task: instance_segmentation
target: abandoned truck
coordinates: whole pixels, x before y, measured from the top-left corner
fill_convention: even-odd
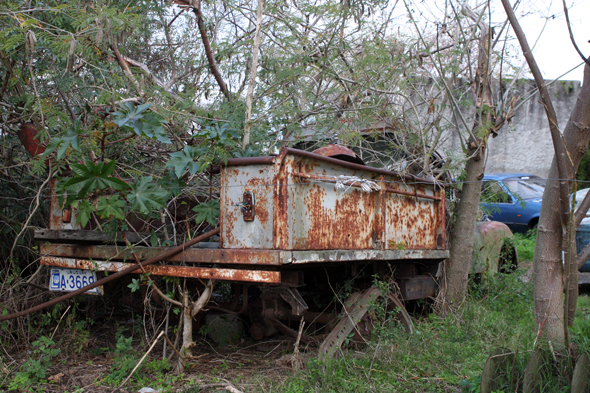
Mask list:
[[[206,308],[212,311],[243,315],[250,323],[250,333],[259,340],[274,328],[288,334],[297,334],[288,324],[303,318],[308,322],[324,325],[331,331],[320,349],[329,355],[355,328],[353,321],[362,321],[371,301],[378,296],[386,296],[401,309],[408,329],[412,323],[401,302],[435,296],[442,261],[448,257],[445,186],[429,180],[366,166],[348,149],[338,146],[328,146],[313,153],[285,147],[278,155],[230,159],[219,168],[220,184],[220,213],[218,241],[199,242],[167,257],[172,247],[151,247],[142,245],[141,234],[128,232],[123,240],[95,230],[83,230],[76,226],[75,210],[62,210],[52,191],[50,228],[36,231],[35,236],[44,243],[40,246],[41,263],[51,267],[51,287],[56,290],[72,290],[97,279],[94,273],[115,272],[131,268],[138,260],[163,259],[157,263],[131,270],[135,273],[227,282],[230,293],[225,304],[214,297]],[[390,290],[387,294],[372,286],[375,276],[388,281]],[[347,289],[348,299],[334,302],[335,294],[339,289]],[[350,318],[337,318],[345,307]],[[203,288],[202,280],[194,280],[196,286]]]

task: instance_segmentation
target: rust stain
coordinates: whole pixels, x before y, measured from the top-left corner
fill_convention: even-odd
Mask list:
[[[289,190],[287,184],[287,167],[285,163],[288,159],[284,157],[280,162],[284,164],[277,170],[279,171],[274,181],[276,185],[274,190],[273,207],[274,212],[273,229],[273,234],[275,238],[273,244],[276,249],[288,249],[288,197]]]
[[[305,196],[305,219],[310,225],[304,237],[294,239],[293,249],[301,250],[306,249],[373,249],[372,238],[375,214],[375,196],[370,193],[364,193],[357,189],[351,189],[335,201],[333,209],[325,207],[329,198],[324,187],[318,184],[313,184]],[[300,220],[297,225],[302,225]]]
[[[327,157],[335,158],[340,160],[354,163],[362,165],[365,165],[364,161],[352,150],[340,145],[329,144],[313,151],[314,154],[316,154]]]
[[[254,192],[256,196],[256,226],[246,227],[240,223],[241,216],[232,210],[224,220],[228,229],[224,231],[226,237],[222,247],[255,249],[269,247],[282,250],[371,249],[390,249],[389,243],[396,249],[440,249],[440,226],[445,220],[441,216],[444,194],[432,183],[419,183],[415,178],[354,164],[341,162],[314,154],[300,153],[288,149],[281,152],[272,165],[267,166],[268,170],[257,167],[240,167],[240,171],[225,171],[227,187],[235,183],[240,190]],[[352,180],[344,181],[345,190],[336,190],[335,186],[341,174],[379,182],[382,191],[368,192],[362,191],[360,182]],[[272,194],[267,186],[272,177]],[[233,201],[224,201],[227,205]],[[247,177],[238,178],[240,174]]]
[[[245,191],[252,191],[254,194],[256,199],[255,206],[255,220],[259,221],[263,228],[265,228],[268,222],[269,217],[269,213],[267,208],[268,204],[268,197],[269,193],[266,191],[267,183],[265,179],[254,178],[247,181],[245,188]]]
[[[181,266],[161,265],[150,265],[143,268],[146,272],[154,275],[165,276],[195,278],[209,278],[219,280],[248,282],[281,283],[281,274],[277,271],[213,268]],[[134,264],[119,262],[110,262],[48,257],[42,257],[40,262],[44,265],[89,270],[115,272],[121,271],[132,266]],[[142,270],[138,269],[132,274],[141,274]]]

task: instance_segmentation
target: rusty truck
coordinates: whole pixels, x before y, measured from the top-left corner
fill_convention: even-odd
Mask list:
[[[41,263],[51,268],[51,284],[57,290],[72,290],[97,279],[76,272],[112,273],[125,270],[133,273],[225,282],[228,302],[222,304],[212,298],[209,310],[247,316],[253,338],[260,339],[274,329],[290,334],[296,334],[289,324],[300,319],[325,326],[329,333],[322,343],[322,351],[328,354],[344,340],[367,313],[371,300],[383,295],[400,309],[407,328],[411,329],[411,320],[403,308],[404,302],[436,296],[442,261],[449,257],[447,228],[446,185],[434,181],[364,165],[353,152],[343,147],[332,145],[314,152],[284,148],[276,155],[230,159],[211,172],[219,176],[220,209],[218,237],[197,243],[148,266],[132,268],[138,261],[165,255],[171,246],[154,247],[144,242],[146,234],[128,232],[123,239],[95,229],[83,229],[77,224],[75,209],[62,210],[52,187],[50,228],[35,231],[35,236],[40,242]],[[390,290],[385,292],[373,286],[375,277],[388,282]],[[348,298],[333,302],[337,291],[346,288]],[[343,312],[352,318],[342,318]]]

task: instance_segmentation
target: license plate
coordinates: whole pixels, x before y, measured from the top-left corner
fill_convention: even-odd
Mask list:
[[[96,275],[94,271],[89,270],[66,268],[51,268],[50,273],[50,284],[49,289],[52,291],[72,292],[96,281]],[[85,292],[85,293],[92,294],[100,294],[99,287],[95,287]]]

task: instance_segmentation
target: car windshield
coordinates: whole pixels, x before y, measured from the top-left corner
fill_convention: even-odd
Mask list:
[[[505,179],[503,182],[514,195],[523,199],[542,198],[546,182],[543,178],[528,176],[524,176],[519,178],[513,178]]]

